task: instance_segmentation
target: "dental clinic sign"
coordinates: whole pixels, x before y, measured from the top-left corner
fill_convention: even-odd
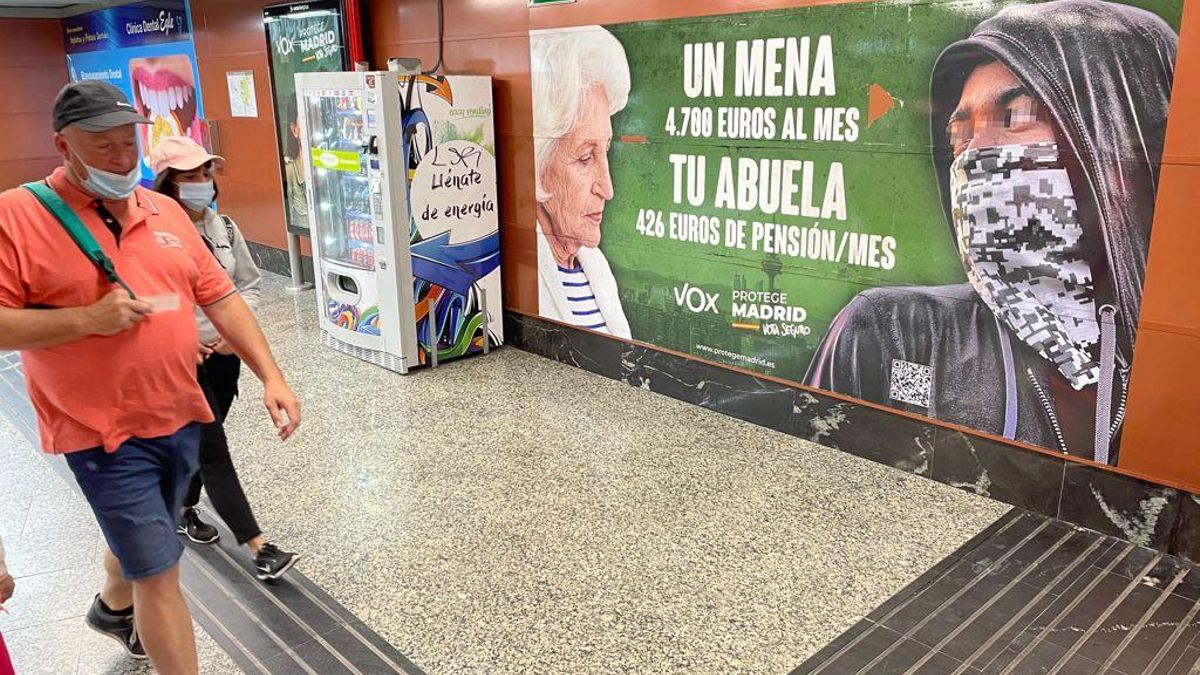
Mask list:
[[[129,35],[140,35],[154,33],[160,33],[168,37],[179,25],[185,23],[179,19],[183,15],[178,15],[165,11],[161,11],[157,19],[152,20],[144,19],[140,22],[130,22],[126,24],[126,33]]]
[[[176,2],[167,1],[138,3],[109,8],[62,19],[67,54],[116,49],[191,40],[191,27],[188,10],[184,2],[180,0]]]
[[[138,134],[143,161],[143,184],[149,184],[153,177],[144,159],[163,137],[179,135],[189,136],[207,147],[208,141],[188,8],[185,0],[159,0],[118,6],[66,18],[62,22],[69,74],[72,81],[103,80],[121,89],[140,113],[151,120],[151,125],[139,125]]]

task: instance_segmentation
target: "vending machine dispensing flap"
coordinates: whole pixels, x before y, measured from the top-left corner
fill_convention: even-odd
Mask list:
[[[357,305],[361,299],[361,292],[358,283],[350,276],[340,274],[334,271],[328,271],[327,276],[326,292],[329,296],[339,302],[349,305]]]

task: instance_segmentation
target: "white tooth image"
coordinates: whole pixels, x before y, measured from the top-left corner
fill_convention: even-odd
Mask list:
[[[157,90],[151,89],[149,91],[149,96],[150,108],[153,115],[158,115],[160,106],[158,92]]]
[[[140,100],[143,106],[144,107],[148,108],[148,89],[144,83],[139,83],[139,88]]]
[[[183,99],[185,103],[190,101],[192,95],[192,91],[191,87],[183,87]]]
[[[156,92],[157,106],[158,114],[164,116],[169,112],[169,105],[167,102],[166,90],[159,90]]]
[[[168,101],[169,109],[172,111],[178,107],[177,93],[177,89],[175,87],[171,87],[166,90]]]
[[[183,103],[182,96],[182,87],[173,87],[171,91],[172,91],[173,101],[173,109],[177,110],[181,108]]]

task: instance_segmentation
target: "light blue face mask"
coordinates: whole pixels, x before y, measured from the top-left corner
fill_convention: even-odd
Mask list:
[[[101,199],[112,200],[124,200],[133,193],[141,178],[141,167],[136,164],[128,174],[118,174],[97,169],[81,161],[89,174],[81,180],[82,185],[90,192]]]
[[[216,195],[215,185],[213,180],[202,182],[177,182],[176,186],[178,190],[179,201],[194,211],[202,211],[212,203]]]

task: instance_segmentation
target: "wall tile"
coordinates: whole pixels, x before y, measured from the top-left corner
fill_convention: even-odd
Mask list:
[[[255,263],[260,269],[284,276],[290,276],[290,262],[287,250],[262,245],[256,242],[248,241],[247,243],[252,257]],[[313,261],[310,256],[304,255],[300,258],[303,271],[303,277],[306,282],[312,282],[314,278],[313,267]]]
[[[504,307],[527,314],[536,314],[538,309],[538,284],[535,231],[515,226],[503,222],[500,229],[501,241],[501,263],[503,272],[504,300]]]
[[[1182,494],[1180,500],[1180,507],[1178,519],[1170,549],[1172,554],[1200,562],[1200,495],[1190,494]]]
[[[247,239],[279,249],[286,248],[282,186],[261,8],[272,2],[254,0],[193,0],[191,4],[193,20],[197,27],[196,45],[198,65],[207,116],[219,126],[222,152],[228,163],[216,176],[221,190],[220,209],[235,219]],[[253,70],[259,114],[258,118],[231,118],[229,108],[226,72]]]
[[[1126,539],[1140,545],[1166,550],[1179,511],[1180,495],[1178,491],[1090,465],[1068,462],[1065,468],[1059,518],[1097,531]]]
[[[934,480],[1026,509],[1050,517],[1057,517],[1066,460],[1051,456],[1011,447],[998,442],[949,429],[938,428],[935,435],[934,456],[931,476]]]
[[[929,424],[867,406],[845,401],[816,392],[796,389],[794,395],[791,434],[917,475],[930,476],[934,445],[934,427]]]
[[[1143,327],[1139,332],[1133,367],[1128,409],[1122,439],[1119,466],[1149,476],[1162,476],[1200,493],[1200,440],[1197,436],[1195,423],[1200,413],[1200,389],[1186,370],[1193,364],[1200,364],[1200,338]]]
[[[575,330],[560,325],[510,312],[505,312],[505,333],[507,342],[539,355],[565,363],[611,379],[619,379],[623,370],[622,363],[624,344],[586,331]]]
[[[635,345],[626,345],[623,356],[621,379],[631,386],[645,389],[763,426],[785,432],[790,429],[793,394],[792,388],[746,374],[713,366],[704,362],[685,358]]]

